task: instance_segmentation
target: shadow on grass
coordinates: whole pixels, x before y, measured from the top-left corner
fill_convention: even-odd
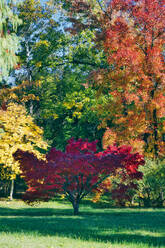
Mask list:
[[[1,208],[0,206],[0,216],[24,216],[35,217],[39,216],[44,217],[58,215],[67,215],[69,216],[73,214],[73,210],[72,209],[68,209],[44,208],[38,208],[33,207],[17,209],[5,208]]]
[[[68,237],[76,239],[89,240],[93,240],[98,242],[127,243],[140,243],[147,244],[150,246],[161,247],[159,246],[165,247],[165,238],[163,235],[165,232],[165,215],[164,211],[139,211],[135,210],[115,211],[113,208],[106,211],[102,210],[81,210],[81,214],[77,217],[72,215],[72,209],[37,208],[12,209],[10,208],[0,208],[0,232],[34,234],[48,236],[46,235],[55,236]],[[155,232],[157,236],[153,236]]]

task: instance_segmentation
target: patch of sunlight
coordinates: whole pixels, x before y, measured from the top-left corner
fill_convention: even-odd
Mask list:
[[[143,230],[138,230],[140,231],[135,231],[132,233],[137,234],[143,236],[145,236],[158,237],[162,236],[160,232],[155,232]],[[161,233],[164,235],[165,233]]]
[[[110,233],[109,230],[106,230],[99,232],[101,235],[109,235],[113,234],[124,235],[137,235],[142,236],[146,237],[144,236],[159,237],[165,237],[165,232],[159,233],[161,232],[157,232],[142,230],[130,230],[126,231],[126,230],[123,231],[117,230]]]

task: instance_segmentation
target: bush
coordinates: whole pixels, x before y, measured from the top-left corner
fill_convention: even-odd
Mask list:
[[[146,162],[145,166],[140,168],[140,169],[143,174],[143,179],[139,181],[138,182],[138,189],[137,193],[135,197],[139,202],[140,205],[146,207],[162,207],[164,203],[165,199],[164,195],[165,191],[165,160],[153,161],[155,160],[146,160]]]

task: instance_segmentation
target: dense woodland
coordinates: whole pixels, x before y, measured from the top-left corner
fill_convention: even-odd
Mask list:
[[[57,194],[67,198],[71,202],[76,213],[80,200],[89,194],[92,201],[98,201],[105,195],[111,204],[122,206],[154,206],[161,207],[165,205],[165,86],[164,55],[165,1],[161,0],[67,0],[58,0],[50,1],[32,0],[14,1],[0,0],[0,7],[0,176],[0,197],[19,197],[26,191],[23,197],[25,201],[30,202],[41,200],[47,200]]]

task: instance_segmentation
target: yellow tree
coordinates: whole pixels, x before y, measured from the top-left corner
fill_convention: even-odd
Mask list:
[[[32,117],[27,114],[26,110],[23,105],[13,104],[15,103],[11,103],[7,106],[0,108],[0,163],[1,175],[0,173],[1,180],[8,179],[12,180],[11,187],[10,198],[12,199],[14,184],[14,178],[21,173],[20,168],[18,162],[14,161],[13,154],[17,149],[21,149],[25,151],[30,151],[36,154],[36,156],[40,159],[44,158],[43,154],[39,153],[39,149],[47,149],[47,144],[42,137],[43,133],[42,129],[37,126],[34,122]]]

